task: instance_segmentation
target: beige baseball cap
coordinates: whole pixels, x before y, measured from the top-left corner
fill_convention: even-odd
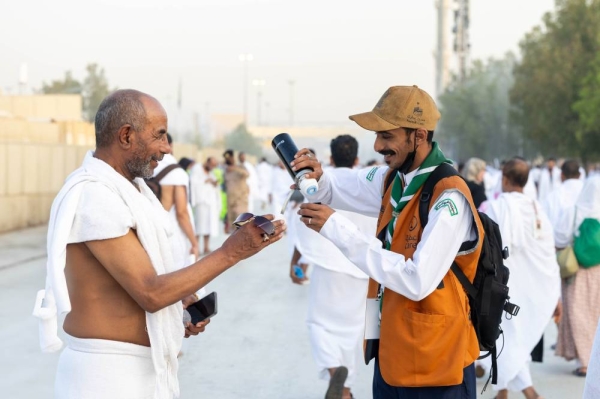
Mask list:
[[[397,86],[391,87],[385,92],[372,111],[355,115],[351,115],[349,118],[354,121],[364,129],[372,131],[386,131],[396,129],[401,127],[406,128],[412,128],[416,129],[421,128],[431,131],[435,130],[436,125],[441,115],[434,101],[428,93],[415,86]]]

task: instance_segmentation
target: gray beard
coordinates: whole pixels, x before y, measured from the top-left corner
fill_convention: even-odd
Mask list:
[[[146,178],[145,179],[153,177],[153,170],[149,161],[148,162],[142,159],[137,158],[127,162],[126,166],[131,174],[136,177]]]
[[[147,178],[151,178],[153,175],[153,170],[151,166],[151,158],[148,160],[146,160],[138,154],[146,149],[145,147],[141,148],[139,152],[133,154],[133,158],[126,163],[126,166],[130,174],[131,174],[135,177]]]

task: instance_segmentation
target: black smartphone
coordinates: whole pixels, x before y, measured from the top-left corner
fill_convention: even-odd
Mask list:
[[[196,324],[209,318],[211,318],[217,314],[217,292],[213,292],[202,298],[196,302],[188,306],[186,310],[188,311],[191,317],[191,323],[195,325]]]

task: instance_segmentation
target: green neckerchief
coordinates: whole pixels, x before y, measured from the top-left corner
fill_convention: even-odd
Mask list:
[[[439,148],[437,142],[433,142],[431,151],[427,157],[417,170],[409,185],[405,188],[403,187],[401,174],[398,170],[393,182],[390,202],[394,209],[391,219],[387,227],[387,231],[385,245],[388,250],[390,249],[397,218],[408,202],[412,199],[415,194],[422,186],[433,171],[442,163],[453,163],[447,159]]]

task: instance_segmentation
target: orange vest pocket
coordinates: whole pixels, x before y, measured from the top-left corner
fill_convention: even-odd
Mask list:
[[[433,314],[423,313],[408,309],[403,309],[402,317],[397,319],[395,325],[389,325],[384,328],[385,318],[382,318],[382,324],[379,357],[379,362],[382,376],[389,385],[407,387],[448,386],[462,384],[465,356],[469,335],[465,328],[465,321],[463,316]]]

